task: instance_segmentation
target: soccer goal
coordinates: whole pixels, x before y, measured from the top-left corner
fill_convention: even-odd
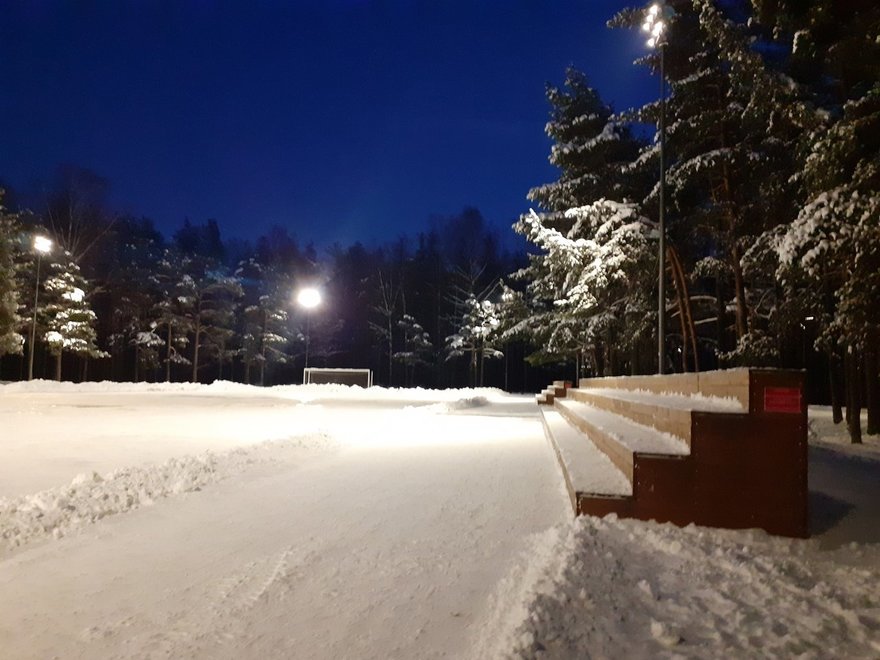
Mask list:
[[[332,384],[355,385],[363,387],[371,387],[373,383],[372,371],[368,369],[338,368],[313,368],[304,368],[303,379],[303,384]]]

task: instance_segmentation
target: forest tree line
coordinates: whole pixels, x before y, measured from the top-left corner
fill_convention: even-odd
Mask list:
[[[455,216],[431,218],[427,230],[375,247],[335,245],[320,255],[312,245],[303,246],[282,227],[275,227],[255,241],[223,240],[217,221],[186,222],[167,240],[149,219],[118,215],[105,203],[108,182],[86,169],[64,166],[40,203],[44,212],[0,210],[0,379],[19,380],[28,378],[29,334],[35,332],[34,377],[71,380],[162,381],[209,382],[220,379],[263,385],[300,382],[308,340],[310,367],[373,368],[376,383],[391,386],[493,386],[523,389],[525,378],[538,378],[523,371],[523,346],[508,347],[518,358],[514,367],[504,353],[492,347],[499,279],[522,263],[523,257],[512,255],[478,210],[467,208]],[[307,286],[321,290],[322,304],[311,312],[296,305],[296,292]],[[50,238],[54,248],[42,255],[32,247],[35,236]]]

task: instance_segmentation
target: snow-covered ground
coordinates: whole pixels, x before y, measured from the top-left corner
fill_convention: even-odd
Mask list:
[[[611,519],[571,519],[567,496],[532,399],[491,390],[424,391],[326,386],[256,388],[237,385],[62,384],[35,382],[0,386],[0,658],[97,657],[301,658],[880,657],[880,444],[874,439],[853,453],[825,409],[811,410],[811,500],[814,538],[808,541],[777,539],[756,531],[735,532]]]

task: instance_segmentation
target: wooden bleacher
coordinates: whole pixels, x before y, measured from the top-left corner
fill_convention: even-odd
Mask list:
[[[576,389],[559,380],[538,395],[546,432],[560,461],[575,513],[603,516],[607,514],[686,525],[690,523],[725,528],[761,528],[771,533],[796,537],[808,537],[807,498],[807,408],[803,393],[803,372],[754,369],[737,369],[693,374],[582,379]]]

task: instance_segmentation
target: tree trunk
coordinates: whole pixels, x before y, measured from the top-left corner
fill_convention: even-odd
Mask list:
[[[250,383],[250,375],[251,363],[248,361],[246,361],[244,367],[245,367],[244,374],[244,380],[245,384],[249,385]]]
[[[139,345],[135,343],[135,351],[134,374],[134,381],[135,383],[139,382],[139,364],[140,352]]]
[[[724,301],[724,297],[721,277],[720,275],[715,279],[716,299],[716,325],[717,353],[725,352],[725,330],[726,308]]]
[[[194,334],[193,365],[191,382],[195,383],[198,382],[199,355],[201,331],[200,319],[197,315]]]
[[[843,419],[843,403],[841,393],[842,389],[841,384],[839,360],[833,349],[827,352],[828,363],[829,383],[830,397],[832,409],[832,419],[834,424],[839,424]]]
[[[172,328],[170,322],[167,327],[167,339],[166,362],[166,368],[165,381],[170,383],[171,367],[171,359],[173,347],[172,346]]]
[[[687,353],[690,348],[693,356],[694,371],[700,371],[697,348],[696,333],[690,301],[690,297],[684,272],[681,262],[675,249],[669,246],[667,253],[678,303],[682,335],[682,365],[684,373],[688,371]]]
[[[55,376],[55,380],[61,382],[62,360],[62,352],[58,351],[60,352],[56,355]]]
[[[867,423],[866,434],[871,435],[880,434],[880,358],[878,358],[877,341],[871,341],[865,355],[865,386],[867,417]],[[872,338],[876,339],[876,330]]]
[[[860,420],[861,412],[861,369],[857,358],[852,347],[848,347],[845,357],[846,372],[847,408],[847,421],[851,444],[862,444]]]
[[[740,260],[739,249],[733,248],[731,256],[731,265],[734,276],[735,300],[736,308],[735,323],[737,338],[738,340],[745,336],[747,332],[747,319],[748,315],[745,296],[745,288],[743,275]]]

